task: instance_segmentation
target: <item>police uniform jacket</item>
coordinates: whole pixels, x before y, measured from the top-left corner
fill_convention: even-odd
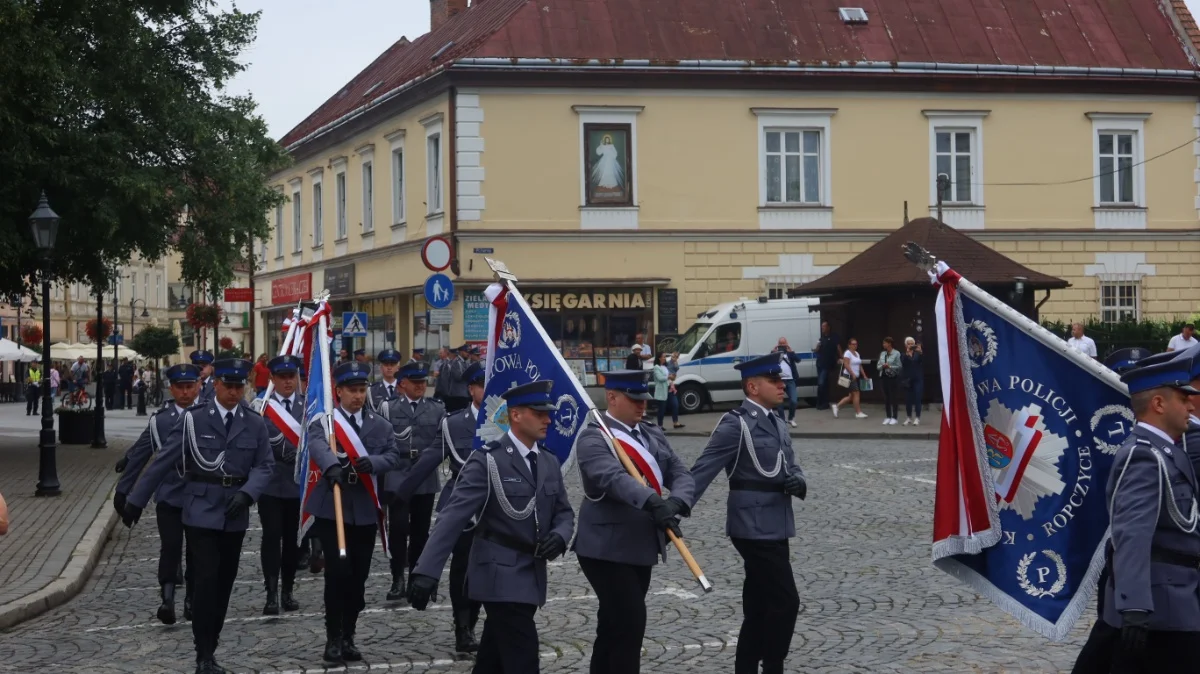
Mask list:
[[[291,443],[273,421],[267,418],[264,413],[263,419],[268,429],[274,463],[271,479],[262,494],[278,498],[298,499],[300,494],[295,475],[297,447]],[[292,395],[291,411],[292,417],[303,426],[305,403],[303,394],[298,390]],[[285,414],[287,408],[280,403]],[[273,394],[274,398],[279,399],[278,394]]]
[[[545,603],[547,589],[546,560],[533,558],[536,542],[553,532],[569,542],[573,531],[574,513],[567,499],[559,464],[550,452],[538,446],[538,481],[534,485],[529,467],[507,434],[499,440],[471,453],[464,465],[448,502],[441,511],[414,573],[438,579],[461,533],[473,517],[479,517],[470,553],[467,577],[469,599],[482,602],[505,602],[540,605]],[[506,512],[505,504],[516,512],[525,511],[532,499],[536,499],[532,513],[524,519],[516,519]],[[489,465],[493,467],[502,492],[493,485]]]
[[[394,392],[389,392],[387,383],[382,380],[374,382],[368,389],[367,405],[375,412],[379,412],[383,403],[400,394],[399,389],[399,379],[394,379],[391,385],[394,387]]]
[[[187,409],[180,424],[181,441],[157,454],[129,501],[139,507],[145,507],[150,489],[157,487],[181,459],[184,467],[182,522],[186,526],[230,532],[245,531],[249,525],[249,511],[244,511],[235,519],[227,520],[225,515],[228,499],[237,491],[243,491],[256,502],[270,481],[274,463],[265,421],[242,402],[232,412],[234,418],[228,436],[216,401],[210,400]],[[223,452],[224,462],[220,468],[210,471],[199,465],[192,456],[193,449],[207,462],[215,462]],[[225,476],[238,481],[245,479],[243,484],[216,484],[201,479],[218,479]],[[195,438],[195,448],[189,438],[187,421],[190,417]]]
[[[172,451],[178,459],[182,414],[172,399],[168,400],[161,408],[153,413],[146,428],[126,453],[128,463],[119,480],[115,491],[128,496],[135,492],[143,469],[154,455],[164,450]],[[147,483],[146,491],[140,496],[139,503],[147,503],[152,489],[155,502],[181,508],[183,503],[183,482],[177,465],[175,470],[169,470],[157,488]],[[158,445],[153,441],[157,435]],[[152,433],[151,426],[156,427]]]
[[[1200,420],[1194,415],[1190,417],[1187,431],[1184,437],[1184,448],[1192,464],[1194,474],[1200,477]]]
[[[1137,425],[1116,454],[1106,491],[1110,509],[1112,544],[1112,572],[1104,589],[1104,621],[1115,628],[1122,625],[1121,612],[1129,610],[1149,611],[1149,629],[1156,631],[1200,631],[1200,568],[1164,562],[1165,556],[1200,558],[1200,530],[1185,534],[1167,512],[1171,501],[1185,518],[1191,513],[1197,489],[1196,477],[1186,452],[1142,425]]]
[[[215,398],[215,386],[213,377],[210,377],[202,382],[201,381],[200,390],[197,399],[197,404],[202,404]]]
[[[444,484],[435,510],[440,513],[448,501],[464,462],[469,456],[474,446],[477,419],[469,407],[464,410],[447,414],[442,421],[441,442],[433,444],[421,451],[418,459],[397,483],[394,492],[399,500],[408,501],[423,482],[445,461],[449,461],[452,477]]]
[[[427,398],[420,399],[415,410],[405,395],[385,402],[378,414],[389,420],[393,427],[401,458],[398,469],[389,472],[385,479],[384,494],[389,502],[399,498],[399,486],[404,476],[418,458],[420,451],[428,447],[441,445],[441,421],[446,411],[441,402]],[[436,472],[431,472],[415,489],[414,494],[437,494],[441,485]]]
[[[466,383],[461,381],[466,365],[462,359],[452,355],[451,358],[439,361],[437,369],[438,375],[435,387],[435,394],[440,397],[467,396]],[[455,393],[458,389],[462,393]]]
[[[579,435],[575,450],[585,496],[581,506],[574,550],[579,556],[639,566],[652,566],[666,554],[666,535],[654,525],[651,515],[641,509],[654,492],[653,488],[642,484],[625,470],[598,426],[592,423]],[[636,427],[643,444],[656,460],[663,475],[664,487],[690,507],[693,503],[695,483],[687,468],[671,448],[663,431],[657,427],[640,424]],[[620,423],[608,419],[610,426],[616,427]]]
[[[362,422],[359,436],[372,464],[373,474],[379,476],[398,467],[401,459],[391,425],[383,418],[365,407],[361,410]],[[344,523],[359,526],[375,525],[379,522],[375,505],[363,482],[370,476],[360,476],[354,471],[352,462],[345,460],[341,462],[348,483],[342,486],[341,493]],[[308,445],[310,456],[324,472],[339,461],[330,448],[323,423],[315,422],[308,427]],[[332,487],[323,479],[313,490],[305,505],[306,511],[317,517],[333,520],[335,515]],[[333,414],[343,414],[339,408]]]
[[[788,474],[805,475],[796,462],[790,436],[781,420],[748,399],[742,405],[723,416],[703,452],[691,469],[695,484],[695,502],[699,499],[719,472],[723,470],[729,478],[730,488],[727,504],[726,532],[729,537],[756,540],[782,540],[796,536],[791,496],[782,492],[783,484]],[[745,442],[747,430],[750,443]]]

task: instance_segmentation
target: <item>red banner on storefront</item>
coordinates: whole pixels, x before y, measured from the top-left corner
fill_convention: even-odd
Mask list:
[[[271,301],[272,305],[288,304],[313,299],[311,279],[311,273],[304,273],[273,280],[271,286]]]
[[[250,302],[254,301],[254,290],[251,288],[226,288],[224,291],[224,301],[229,302]]]

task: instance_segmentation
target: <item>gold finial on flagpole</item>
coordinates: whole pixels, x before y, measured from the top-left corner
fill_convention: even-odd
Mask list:
[[[501,261],[484,257],[490,269],[492,270],[497,281],[507,281],[513,283],[517,283],[517,278],[512,272],[508,270],[507,266]]]

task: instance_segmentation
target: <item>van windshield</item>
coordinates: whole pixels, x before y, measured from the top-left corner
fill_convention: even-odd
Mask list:
[[[713,324],[698,322],[693,324],[685,334],[680,337],[676,345],[676,351],[681,354],[690,354],[696,345],[707,332]]]

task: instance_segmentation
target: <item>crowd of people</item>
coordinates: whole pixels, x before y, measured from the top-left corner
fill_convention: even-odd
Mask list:
[[[52,403],[73,402],[78,405],[87,404],[95,390],[89,388],[96,383],[95,373],[98,369],[105,407],[109,409],[133,408],[136,393],[143,388],[148,389],[154,385],[155,380],[153,368],[136,364],[128,358],[122,358],[119,365],[113,360],[105,359],[99,368],[81,356],[73,361],[53,360],[48,376],[42,372],[42,364],[36,362],[28,364],[24,382],[27,415],[38,415],[44,386],[48,386]]]

